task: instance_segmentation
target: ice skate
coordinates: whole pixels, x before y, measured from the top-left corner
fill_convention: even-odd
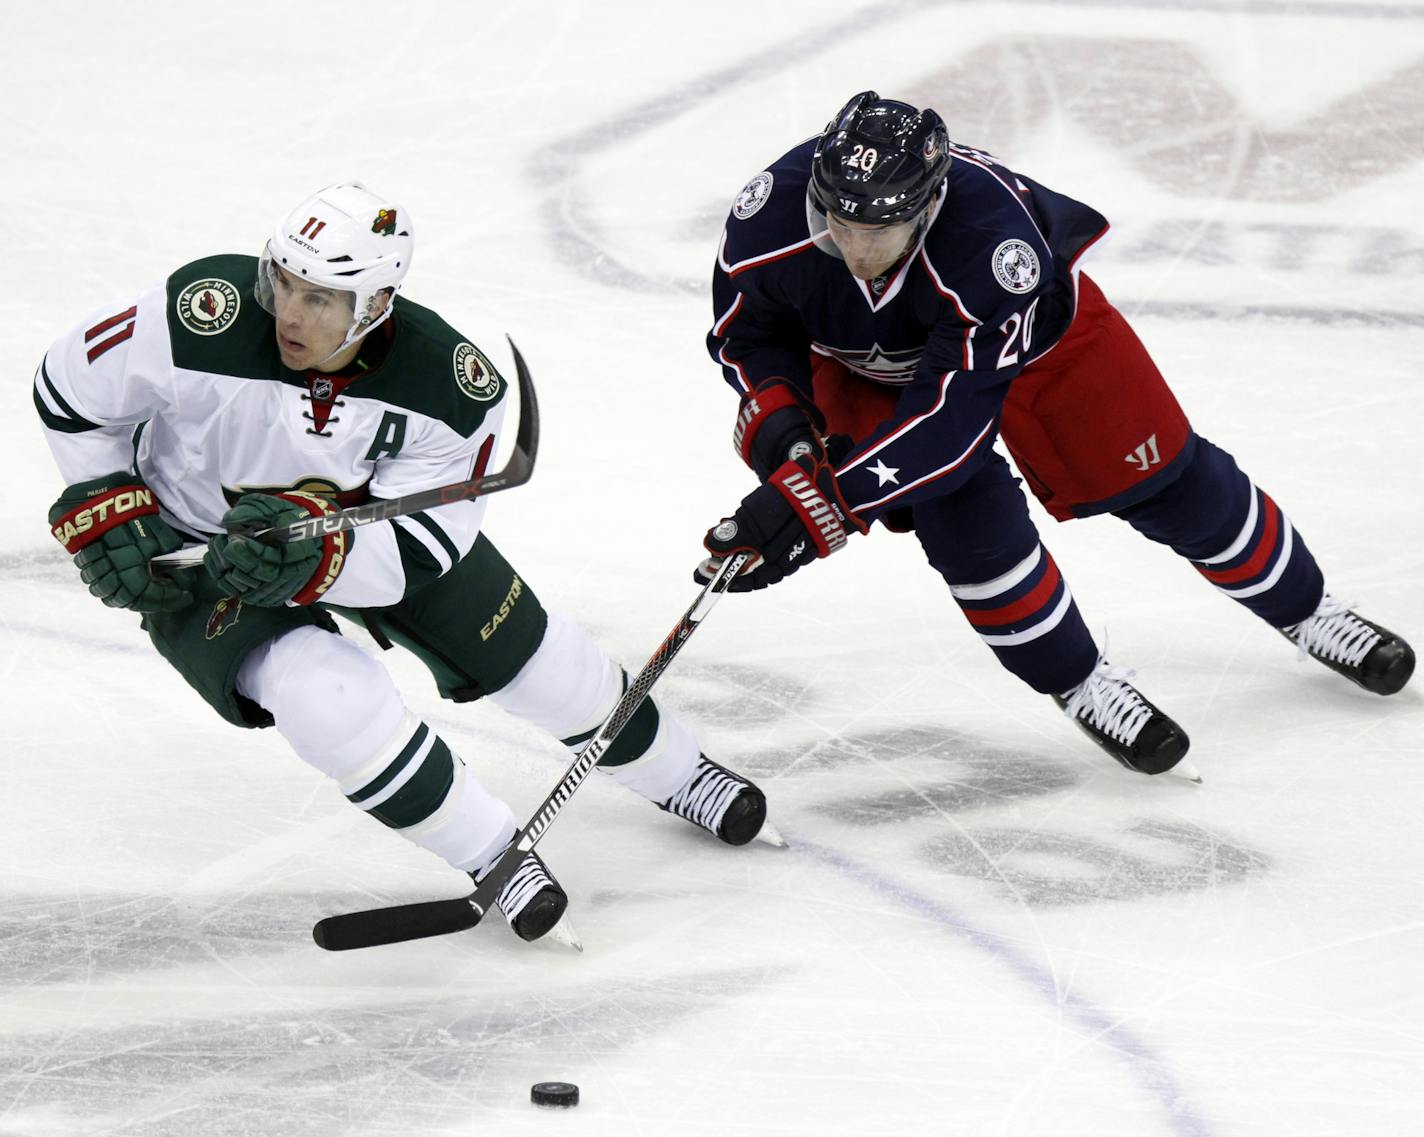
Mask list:
[[[1179,725],[1144,698],[1128,681],[1136,673],[1130,669],[1114,668],[1100,657],[1094,670],[1084,682],[1064,694],[1053,696],[1055,703],[1095,742],[1126,768],[1149,775],[1168,773],[1199,783],[1202,777],[1185,756],[1190,744],[1186,734]]]
[[[658,804],[660,808],[699,825],[728,845],[741,846],[758,837],[770,844],[782,846],[786,843],[775,830],[765,824],[767,809],[765,796],[756,785],[703,756],[699,755],[698,761],[687,781],[667,800]]]
[[[568,897],[537,854],[530,852],[497,896],[496,904],[516,934],[525,941],[535,941],[552,932],[555,939],[581,951],[581,944],[567,921],[561,920],[567,907]],[[477,884],[497,865],[504,850],[480,871],[471,874]]]
[[[1279,631],[1298,646],[1300,658],[1312,657],[1366,690],[1381,695],[1395,694],[1405,686],[1414,671],[1415,655],[1409,644],[1390,630],[1357,616],[1346,603],[1326,593],[1314,614],[1306,620]]]

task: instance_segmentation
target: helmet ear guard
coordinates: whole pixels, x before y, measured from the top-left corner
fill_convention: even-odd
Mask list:
[[[948,135],[941,117],[931,109],[919,110],[909,104],[881,98],[873,89],[853,96],[830,122],[819,140],[814,153],[809,190],[812,205],[821,212],[869,224],[887,224],[914,218],[929,205],[948,171],[951,160]]]
[[[410,268],[414,245],[413,228],[404,209],[354,181],[329,186],[303,201],[281,221],[263,251],[255,288],[257,302],[270,313],[276,315],[273,282],[278,267],[311,284],[351,295],[353,319],[340,350],[355,342],[390,316],[394,298]]]

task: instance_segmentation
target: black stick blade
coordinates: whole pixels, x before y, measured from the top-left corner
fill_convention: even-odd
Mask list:
[[[313,928],[313,938],[318,946],[329,951],[344,951],[455,933],[474,927],[482,918],[466,899],[456,899],[415,903],[331,916],[318,921]]]

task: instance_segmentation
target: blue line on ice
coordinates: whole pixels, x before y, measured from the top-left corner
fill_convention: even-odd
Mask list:
[[[1117,1052],[1125,1061],[1131,1078],[1162,1107],[1170,1124],[1170,1132],[1179,1137],[1210,1137],[1212,1129],[1191,1102],[1171,1068],[1171,1063],[1107,1012],[1082,996],[1061,990],[1053,974],[1019,948],[1013,941],[978,927],[964,913],[914,891],[871,868],[836,851],[798,838],[791,843],[794,850],[807,854],[854,881],[949,930],[974,947],[985,952],[1053,1006],[1071,1024]]]

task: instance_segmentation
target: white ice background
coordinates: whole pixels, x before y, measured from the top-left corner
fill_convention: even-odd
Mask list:
[[[1421,683],[1386,701],[1350,687],[1211,589],[1186,565],[1110,518],[1041,526],[1093,629],[1190,733],[1204,785],[1129,775],[1099,754],[1052,706],[998,669],[910,538],[878,533],[768,593],[724,598],[658,688],[720,760],[757,778],[791,847],[729,850],[599,778],[586,784],[541,846],[569,891],[586,954],[518,942],[499,921],[455,937],[338,956],[318,951],[307,930],[323,913],[460,893],[457,875],[355,811],[274,734],[226,727],[153,652],[133,618],[92,601],[43,522],[60,485],[31,408],[30,378],[49,342],[99,304],[132,296],[191,258],[256,250],[282,212],[319,185],[355,176],[404,202],[420,233],[408,294],[462,326],[507,328],[528,356],[543,403],[543,448],[532,484],[491,501],[487,529],[548,606],[575,616],[630,666],[640,665],[691,600],[701,535],[751,487],[728,442],[735,401],[704,353],[709,270],[724,209],[744,182],[864,87],[937,105],[955,136],[1108,213],[1116,233],[1087,268],[1130,315],[1201,432],[1232,450],[1311,542],[1333,590],[1418,643],[1424,638],[1420,377],[1424,367],[1424,7],[1417,3],[1164,0],[1045,3],[437,3],[8,3],[0,38],[0,361],[0,1133],[7,1137],[443,1137],[456,1134],[1078,1137],[1397,1137],[1424,1132],[1424,698]],[[407,697],[522,816],[565,768],[558,746],[487,704],[442,704],[418,663],[386,655]],[[566,1115],[532,1108],[527,1087],[544,1078],[578,1082],[584,1102]]]

